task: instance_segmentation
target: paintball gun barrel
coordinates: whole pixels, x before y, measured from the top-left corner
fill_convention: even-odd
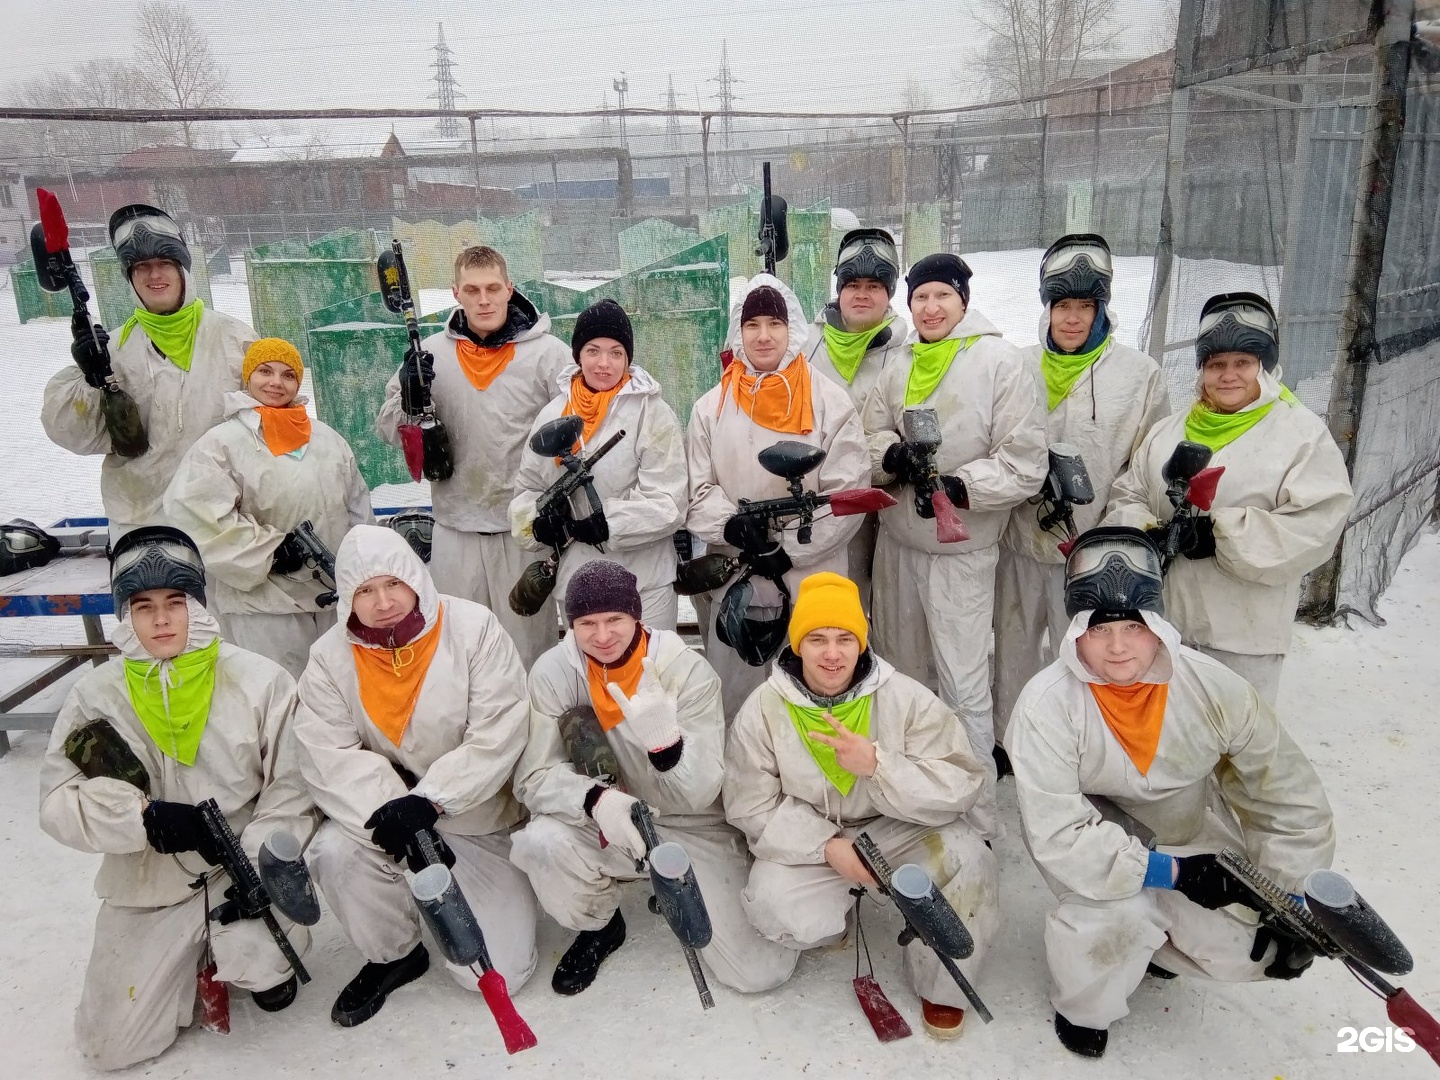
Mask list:
[[[317,597],[317,602],[320,607],[327,607],[337,602],[335,567],[335,556],[318,537],[311,522],[307,519],[301,522],[294,528],[293,533],[297,541],[306,552],[306,565],[310,567],[315,578],[327,587],[328,591]]]
[[[974,952],[974,941],[961,919],[924,869],[916,864],[905,864],[893,872],[877,845],[862,831],[853,840],[854,850],[883,893],[893,899],[907,926],[898,939],[901,945],[906,945],[917,938],[932,950],[981,1018],[988,1024],[994,1018],[954,960],[968,958]]]
[[[714,1000],[695,951],[709,945],[713,932],[710,918],[687,852],[677,843],[660,841],[647,804],[639,800],[631,810],[632,820],[645,842],[653,894],[650,905],[652,911],[662,915],[681,945],[703,1009],[714,1008]]]

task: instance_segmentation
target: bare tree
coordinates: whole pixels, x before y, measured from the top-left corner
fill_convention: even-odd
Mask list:
[[[1058,83],[1082,75],[1082,61],[1109,54],[1121,30],[1114,18],[1117,0],[977,0],[970,14],[990,38],[977,66],[987,82],[994,98],[1033,97],[1047,94]],[[1025,106],[1026,115],[1038,115],[1043,107],[1037,102]]]
[[[1147,39],[1158,52],[1175,48],[1179,31],[1180,0],[1164,0],[1157,7]]]
[[[149,108],[164,104],[155,97],[152,86],[138,67],[111,59],[89,60],[72,71],[57,71],[11,86],[6,95],[14,104],[48,108]],[[38,156],[61,158],[76,164],[108,164],[110,160],[149,142],[169,137],[174,133],[168,126],[90,122],[37,122],[24,125],[29,131],[30,152]]]
[[[140,5],[137,17],[137,60],[157,96],[167,104],[179,109],[203,108],[223,103],[227,87],[227,73],[215,58],[208,39],[184,6],[159,0],[150,0]],[[185,146],[194,147],[194,133],[192,122],[182,122],[181,128]]]
[[[912,75],[907,79],[902,98],[902,109],[907,112],[929,109],[933,104],[932,95],[928,87]]]

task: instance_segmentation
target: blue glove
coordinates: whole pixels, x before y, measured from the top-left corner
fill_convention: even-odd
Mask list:
[[[1148,857],[1148,862],[1143,887],[1150,888],[1173,889],[1176,873],[1176,861],[1174,857],[1151,850]]]

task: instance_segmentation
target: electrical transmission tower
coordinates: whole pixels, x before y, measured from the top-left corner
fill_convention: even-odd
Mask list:
[[[672,114],[667,117],[664,144],[665,151],[679,151],[681,146],[681,139],[679,119],[674,113],[678,108],[672,74],[669,78],[666,102],[666,108]]]
[[[628,143],[625,112],[628,93],[628,79],[623,71],[618,79],[612,79],[612,86],[617,93],[618,101],[619,131],[621,145],[628,148]]]
[[[720,172],[723,180],[732,180],[735,175],[731,158],[733,147],[733,121],[732,114],[734,103],[738,96],[734,92],[734,85],[740,81],[733,76],[728,63],[728,41],[722,41],[722,64],[719,74],[707,81],[718,83],[719,89],[712,97],[719,100],[721,108],[722,163]]]
[[[442,22],[439,27],[437,44],[430,49],[435,53],[435,60],[430,64],[438,90],[427,97],[438,100],[438,107],[443,110],[455,110],[457,97],[466,96],[459,90],[455,75],[456,64],[446,42]],[[443,138],[458,138],[460,134],[460,123],[457,117],[447,116],[439,119],[436,126],[438,134]]]

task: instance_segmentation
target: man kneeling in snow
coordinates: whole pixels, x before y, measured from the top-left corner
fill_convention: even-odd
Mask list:
[[[799,951],[838,940],[844,935],[854,886],[876,886],[855,852],[853,836],[866,832],[893,867],[912,861],[925,868],[969,929],[976,945],[973,955],[958,965],[973,984],[998,924],[998,863],[964,815],[978,800],[987,777],[957,717],[937,696],[869,650],[867,625],[855,582],[827,571],[802,580],[789,627],[790,647],[781,652],[767,681],[752,693],[736,716],[729,736],[724,791],[727,818],[747,835],[756,860],[741,900],[750,920],[764,936]],[[966,999],[931,950],[917,939],[905,948],[905,965],[913,990],[921,997],[926,1031],[940,1039],[959,1035]]]
[[[212,919],[208,909],[221,908],[230,884],[197,804],[213,798],[252,862],[267,836],[282,828],[303,843],[315,828],[314,808],[299,773],[290,725],[296,694],[294,681],[280,665],[220,641],[217,624],[204,607],[204,569],[196,545],[179,530],[157,526],[132,530],[116,543],[112,556],[112,595],[121,620],[112,637],[122,656],[88,673],[71,690],[55,724],[41,771],[40,825],[48,834],[71,848],[105,855],[95,885],[101,903],[75,1027],[83,1055],[98,1069],[119,1069],[161,1054],[193,1020],[199,969],[206,980],[250,990],[256,1006],[272,1013],[295,1000],[298,981],[264,923],[252,917]],[[308,949],[309,933],[275,913],[298,954]]]
[[[638,798],[649,804],[660,840],[678,842],[690,856],[715,935],[699,955],[720,982],[749,993],[783,984],[794,968],[795,954],[760,937],[747,921],[738,901],[750,864],[743,836],[725,822],[720,801],[725,730],[720,680],[708,663],[675,633],[641,624],[642,601],[635,575],[617,563],[598,559],[582,566],[568,584],[564,607],[572,633],[540,658],[529,675],[531,739],[517,769],[516,792],[534,817],[515,837],[512,860],[527,873],[543,906],[560,924],[580,932],[555,969],[551,984],[558,994],[578,994],[593,982],[602,961],[625,941],[625,924],[619,910],[619,883],[643,876],[636,868],[647,849],[630,816]]]
[[[1253,687],[1216,660],[1180,644],[1180,633],[1163,618],[1160,554],[1139,529],[1102,526],[1083,535],[1067,558],[1065,603],[1072,620],[1056,661],[1028,682],[1017,703],[1007,735],[1027,847],[1060,902],[1047,918],[1045,938],[1057,1037],[1069,1050],[1089,1058],[1104,1054],[1110,1024],[1128,1014],[1127,999],[1145,976],[1198,975],[1232,982],[1298,976],[1311,956],[1289,938],[1280,938],[1231,906],[1249,903],[1249,893],[1217,863],[1215,853],[1228,846],[1243,852],[1263,873],[1295,893],[1310,870],[1329,867],[1335,845],[1332,815],[1315,770]],[[1166,852],[1151,849],[1134,833],[1149,833]]]

